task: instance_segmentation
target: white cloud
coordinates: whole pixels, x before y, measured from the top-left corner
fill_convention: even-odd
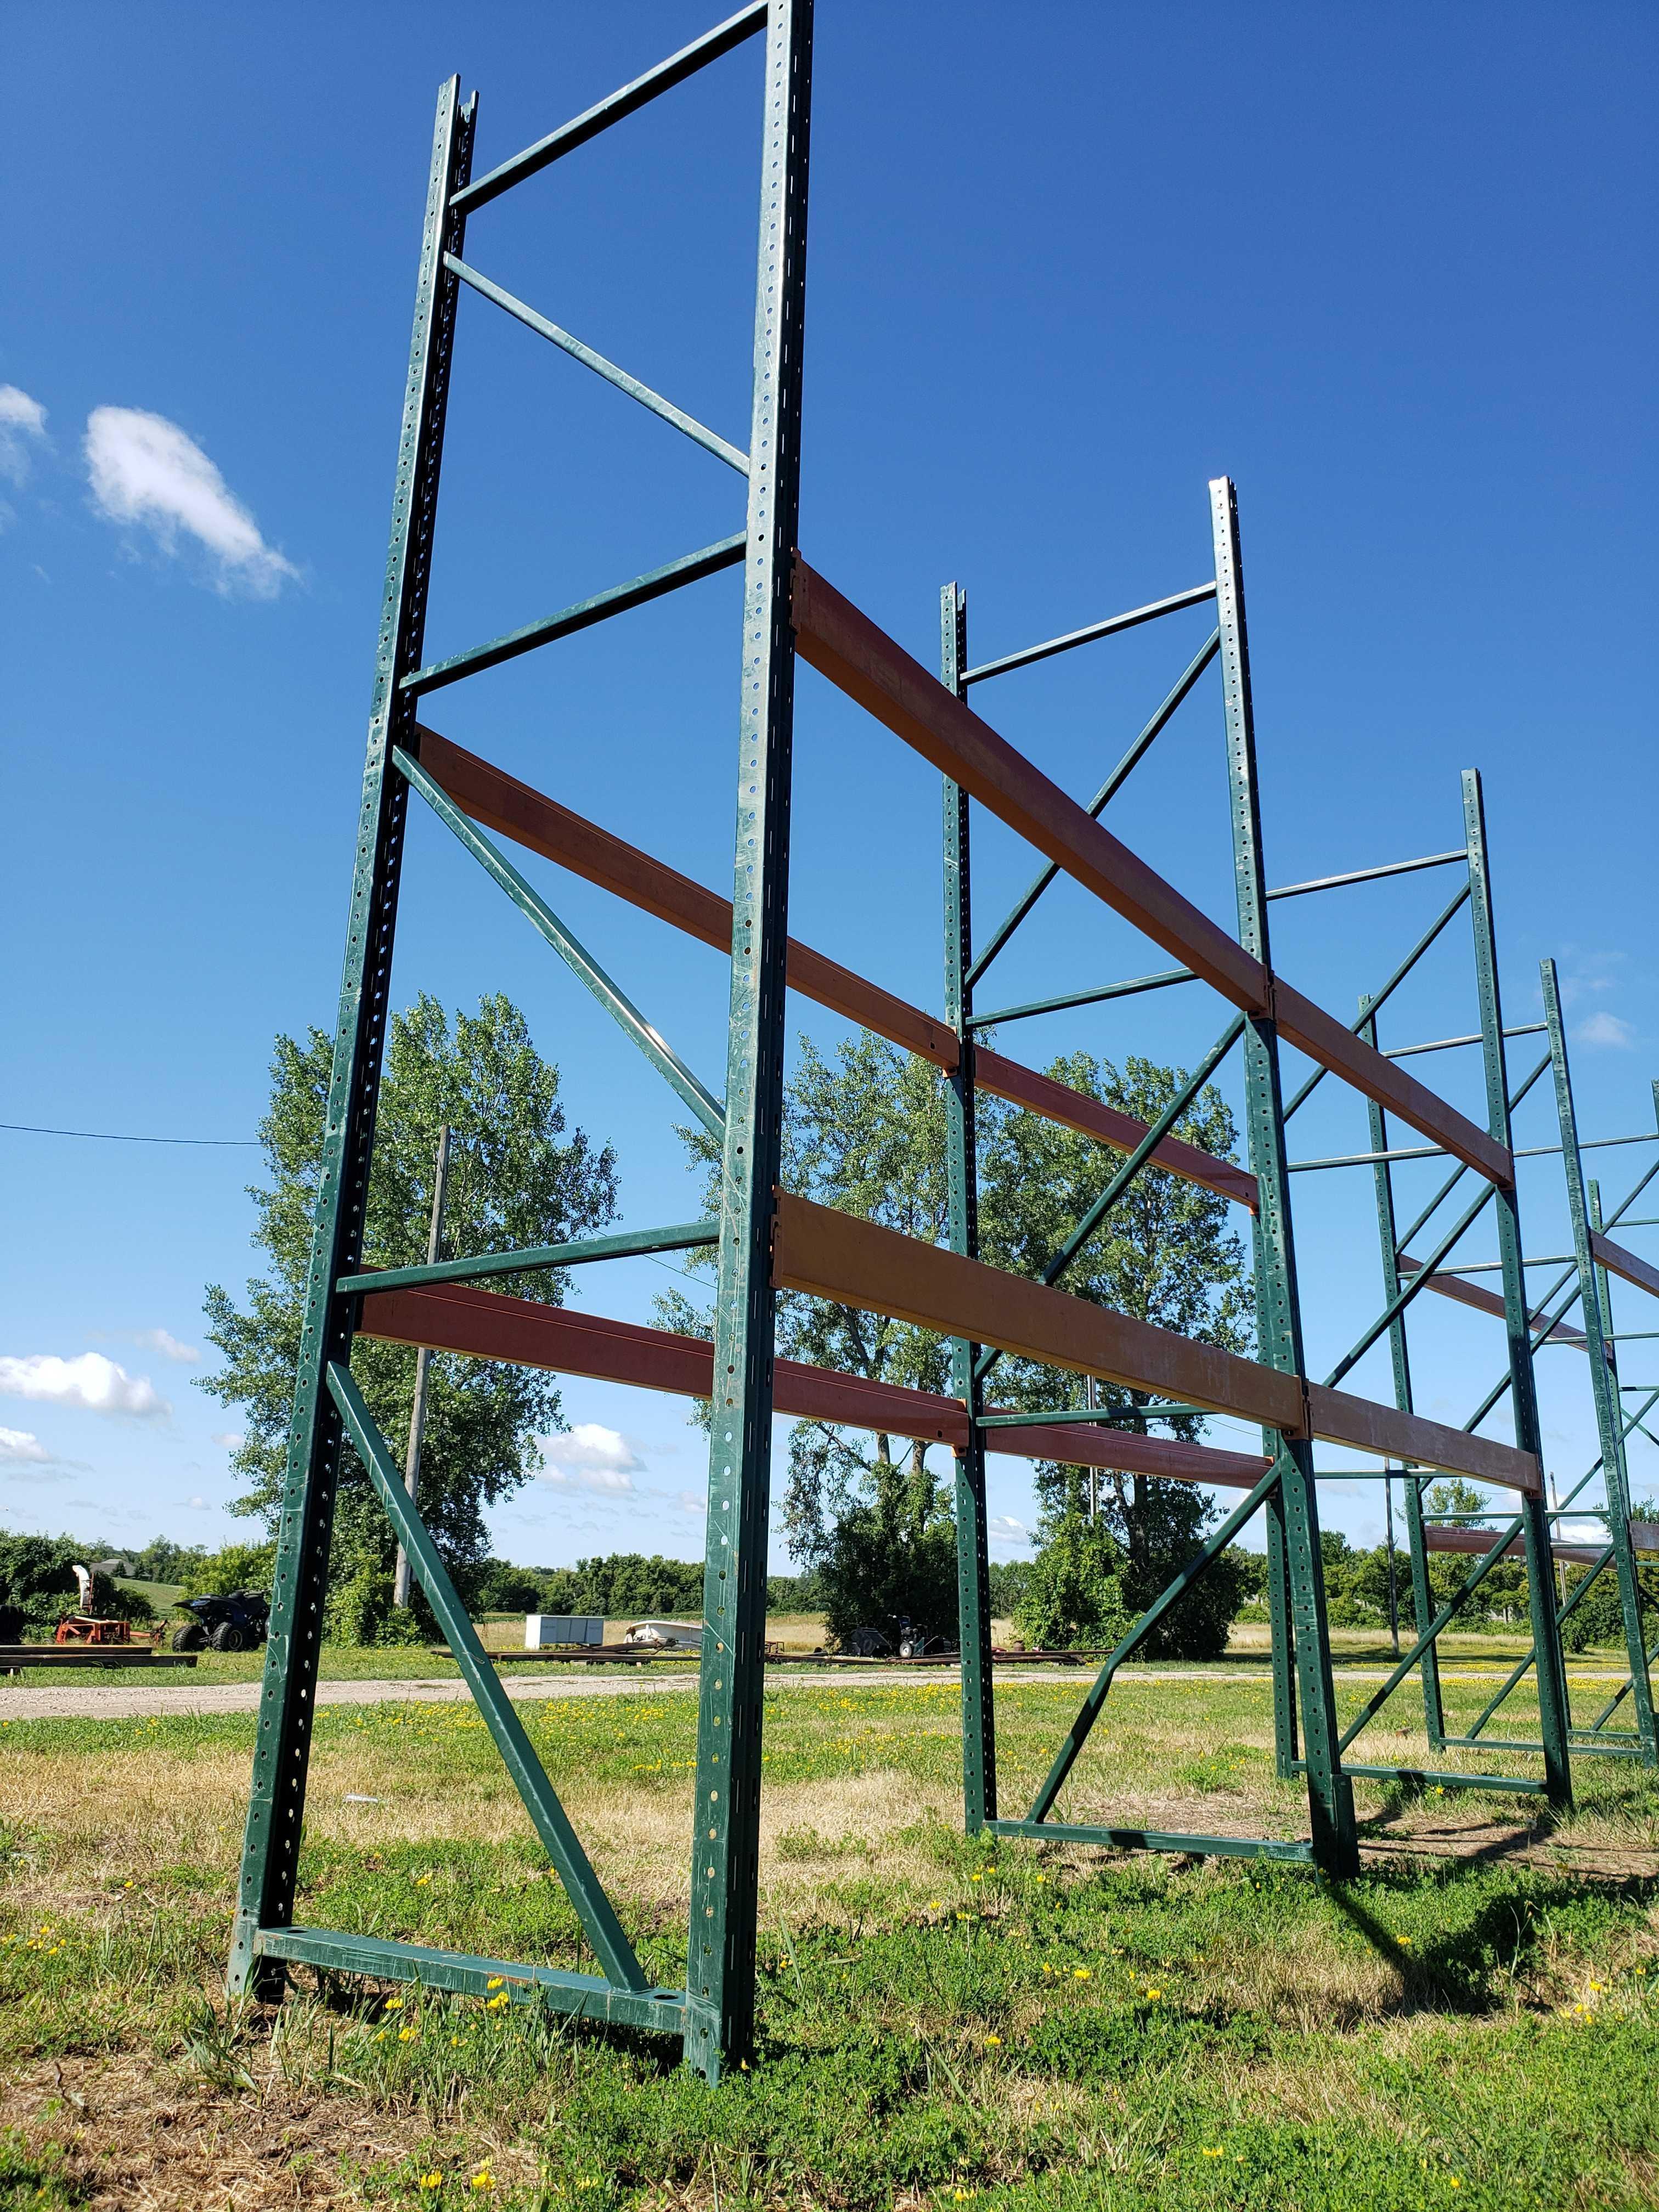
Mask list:
[[[705,1494],[684,1488],[678,1493],[677,1503],[679,1510],[699,1519],[705,1517],[707,1510],[707,1501]]]
[[[596,1423],[579,1423],[568,1433],[548,1435],[538,1439],[546,1463],[541,1478],[558,1485],[568,1485],[603,1493],[617,1494],[634,1492],[631,1476],[644,1465],[619,1431]]]
[[[172,1410],[148,1378],[131,1376],[122,1367],[98,1353],[89,1352],[68,1360],[52,1355],[0,1356],[0,1394],[73,1407],[101,1414],[138,1417],[167,1416]]]
[[[1630,1022],[1607,1011],[1597,1011],[1578,1024],[1573,1032],[1575,1041],[1590,1046],[1629,1048],[1635,1042],[1636,1030]]]
[[[13,384],[0,385],[0,476],[15,484],[21,484],[27,476],[36,449],[46,442],[46,410],[43,405]]]
[[[170,1360],[181,1364],[198,1364],[203,1357],[199,1349],[176,1339],[164,1328],[158,1327],[137,1333],[132,1340],[143,1347],[153,1351]]]
[[[987,1525],[988,1538],[991,1543],[1019,1547],[1023,1547],[1030,1542],[1030,1533],[1025,1525],[1013,1516],[1005,1515],[990,1516]]]
[[[88,417],[84,451],[94,504],[110,521],[147,526],[165,554],[176,552],[180,529],[197,540],[216,562],[218,589],[270,599],[299,572],[264,541],[252,514],[231,493],[218,469],[184,430],[161,416],[135,409],[101,405]]]
[[[228,1451],[234,1452],[240,1449],[246,1442],[246,1437],[240,1431],[212,1432],[210,1441]]]
[[[0,1463],[8,1464],[30,1463],[49,1464],[54,1456],[33,1433],[0,1426]]]

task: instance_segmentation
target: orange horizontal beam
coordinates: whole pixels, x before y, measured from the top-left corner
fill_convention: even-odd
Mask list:
[[[713,1349],[709,1341],[457,1284],[365,1295],[358,1333],[373,1339],[517,1364],[706,1400],[713,1392]],[[1065,1425],[988,1431],[984,1438],[987,1451],[1243,1489],[1253,1488],[1271,1464],[1267,1458],[1164,1438]],[[781,1358],[775,1363],[775,1403],[778,1413],[960,1449],[969,1433],[965,1407],[957,1401]]]
[[[1590,1237],[1591,1254],[1595,1261],[1610,1273],[1656,1296],[1659,1296],[1659,1270],[1598,1231],[1592,1231]]]
[[[728,955],[731,948],[731,902],[423,726],[420,730],[421,764],[459,808],[473,819]],[[787,953],[787,980],[792,988],[948,1072],[958,1064],[955,1034],[931,1016],[792,939]],[[975,1054],[977,1086],[1129,1153],[1144,1139],[1147,1125],[1001,1055],[981,1048]],[[1248,1171],[1174,1139],[1165,1139],[1153,1156],[1158,1166],[1254,1209],[1258,1202],[1255,1180]]]
[[[1515,1180],[1511,1155],[1485,1132],[1301,994],[1273,975],[1230,935],[1112,835],[798,556],[794,571],[793,620],[800,656],[1123,918],[1246,1012],[1272,1015],[1285,1039],[1486,1178],[1507,1187]]]
[[[1428,1552],[1485,1556],[1494,1548],[1495,1532],[1479,1528],[1450,1528],[1430,1523],[1424,1528],[1425,1546]],[[1555,1560],[1593,1565],[1605,1548],[1558,1542],[1552,1545],[1552,1554]],[[1504,1547],[1503,1557],[1519,1560],[1524,1559],[1524,1546],[1517,1535]]]
[[[1507,1318],[1503,1297],[1473,1284],[1461,1275],[1431,1273],[1425,1287],[1437,1295],[1501,1320]],[[1544,1334],[1534,1340],[1539,1343],[1559,1340],[1583,1347],[1586,1341],[1583,1331],[1559,1319]],[[1398,1264],[1402,1275],[1409,1277],[1421,1273],[1421,1263],[1402,1253]],[[1547,1318],[1541,1309],[1533,1312],[1531,1319],[1534,1327]]]
[[[1093,1138],[1126,1154],[1133,1152],[1146,1136],[1147,1124],[981,1046],[974,1054],[976,1087]],[[1177,1176],[1255,1211],[1260,1202],[1256,1178],[1245,1169],[1219,1159],[1180,1140],[1166,1137],[1152,1154],[1153,1162]]]
[[[1052,1364],[1255,1420],[1289,1437],[1314,1437],[1533,1493],[1542,1486],[1536,1457],[1513,1447],[1305,1381],[792,1194],[775,1194],[774,1285],[910,1322]]]

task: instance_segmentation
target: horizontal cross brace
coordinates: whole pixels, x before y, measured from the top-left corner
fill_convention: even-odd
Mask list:
[[[1311,1863],[1311,1842],[1184,1833],[1045,1820],[996,1819],[985,1821],[985,1828],[994,1834],[1060,1843],[1091,1844],[1127,1850],[1157,1851],[1206,1856],[1255,1858],[1295,1863]]]
[[[415,671],[400,680],[400,689],[419,695],[434,691],[659,598],[688,585],[743,562],[747,550],[747,535],[741,533],[716,543],[476,647]]]
[[[472,289],[705,449],[746,477],[749,465],[747,455],[647,386],[453,254],[445,254],[445,267]]]
[[[766,28],[768,12],[766,0],[755,1],[635,80],[453,195],[449,205],[457,211],[471,213],[632,114]]]
[[[729,956],[732,927],[730,901],[639,850],[424,726],[420,730],[420,765],[463,811],[485,827],[552,860]],[[958,1064],[957,1040],[942,1022],[792,939],[787,951],[787,981],[792,988],[948,1072]],[[1148,1125],[987,1048],[975,1053],[976,1086],[1128,1154],[1144,1138]],[[1171,1137],[1158,1147],[1155,1164],[1254,1210],[1257,1198],[1255,1180],[1247,1170]]]
[[[1138,994],[1197,980],[1189,969],[1177,969],[1054,997],[1047,1000],[1013,1006],[970,1017],[966,1025],[972,1030],[992,1028],[1001,1023],[1097,1003],[1128,995]]]
[[[713,1347],[704,1340],[454,1285],[365,1295],[358,1331],[368,1338],[521,1364],[701,1399],[714,1395]],[[963,1449],[970,1434],[963,1401],[780,1358],[775,1364],[775,1402],[778,1413]],[[1228,1451],[1169,1438],[1057,1426],[987,1432],[986,1449],[1007,1455],[1090,1466],[1249,1490],[1272,1463],[1259,1455]]]
[[[787,1193],[778,1192],[774,1243],[774,1284],[1051,1364],[1260,1422],[1284,1436],[1317,1437],[1381,1456],[1395,1456],[1534,1494],[1542,1487],[1537,1460],[1529,1453],[1285,1373]]]
[[[1033,664],[1099,639],[1132,629],[1169,614],[1215,599],[1216,587],[1212,580],[1082,628],[1029,648],[1024,648],[967,671],[962,679],[964,684],[972,684]]]
[[[402,1268],[370,1271],[338,1279],[335,1290],[343,1294],[369,1291],[380,1292],[428,1285],[482,1280],[495,1275],[562,1267],[611,1259],[712,1246],[719,1243],[720,1225],[716,1219],[653,1229]]]
[[[426,1989],[482,1996],[505,1993],[514,2004],[534,2003],[590,2020],[678,2034],[684,2030],[687,2002],[684,1990],[625,1990],[595,1977],[350,1933],[293,1926],[258,1930],[254,1940],[254,1950],[264,1956],[329,1972],[358,1973],[380,1979],[417,1984]]]
[[[1112,835],[807,565],[796,560],[793,616],[800,657],[1119,915],[1248,1014],[1273,1018],[1285,1041],[1495,1183],[1510,1186],[1514,1172],[1508,1150],[1267,968]]]
[[[1396,1765],[1354,1764],[1345,1760],[1341,1770],[1346,1776],[1357,1778],[1394,1781],[1423,1790],[1431,1787],[1500,1791],[1516,1794],[1540,1794],[1548,1788],[1544,1779],[1522,1778],[1448,1771],[1431,1771]],[[1305,1761],[1293,1762],[1294,1771],[1306,1772]]]
[[[1270,900],[1286,898],[1429,869],[1455,863],[1467,863],[1468,854],[1464,848],[1453,851],[1399,862],[1384,864],[1293,884],[1268,889],[1264,896]]]
[[[1385,1058],[1396,1059],[1428,1054],[1448,1049],[1480,1045],[1484,1042],[1484,1036],[1477,1032],[1453,1037],[1385,1049],[1383,1054]],[[1502,1033],[1506,1039],[1538,1033],[1545,1030],[1547,1024],[1540,1023],[1506,1026]]]

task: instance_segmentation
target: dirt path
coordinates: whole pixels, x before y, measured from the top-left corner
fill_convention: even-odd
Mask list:
[[[48,1686],[0,1686],[0,1723],[52,1718],[125,1719],[167,1716],[251,1712],[258,1709],[259,1682],[95,1686],[67,1682]],[[667,1677],[647,1678],[643,1669],[619,1677],[554,1678],[505,1674],[502,1681],[514,1700],[688,1693],[697,1688],[696,1673],[688,1668]],[[465,1683],[455,1678],[322,1681],[315,1692],[318,1705],[359,1705],[397,1702],[465,1702],[471,1695]],[[769,1692],[837,1687],[842,1690],[955,1680],[954,1670],[939,1668],[921,1676],[916,1671],[880,1668],[855,1674],[775,1673],[767,1683]],[[1246,1674],[1230,1669],[1121,1669],[1119,1683],[1189,1680],[1265,1683],[1272,1679],[1266,1668]],[[1048,1681],[1081,1682],[1084,1670],[998,1668],[998,1686]],[[1337,1668],[1335,1680],[1359,1683],[1384,1680],[1382,1668]],[[1443,1680],[1471,1681],[1503,1679],[1496,1669],[1443,1674]],[[1621,1680],[1616,1674],[1575,1674],[1574,1686]]]

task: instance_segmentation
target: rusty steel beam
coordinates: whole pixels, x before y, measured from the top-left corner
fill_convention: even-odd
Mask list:
[[[1589,1236],[1592,1257],[1602,1268],[1652,1295],[1659,1296],[1659,1270],[1597,1231],[1592,1231]]]
[[[1431,1273],[1424,1287],[1431,1292],[1501,1320],[1507,1317],[1502,1296],[1484,1289],[1455,1274]],[[1564,1320],[1557,1320],[1535,1343],[1564,1340],[1582,1348],[1585,1342],[1584,1333]],[[1402,1277],[1412,1277],[1423,1272],[1419,1262],[1402,1252],[1397,1263]],[[1535,1326],[1549,1318],[1541,1309],[1534,1310],[1531,1318]]]
[[[1480,1528],[1445,1527],[1430,1522],[1424,1527],[1425,1548],[1432,1553],[1486,1556],[1494,1548],[1495,1532]],[[1602,1558],[1606,1547],[1556,1542],[1550,1547],[1554,1559],[1570,1564],[1594,1565]],[[1503,1549],[1502,1557],[1520,1561],[1526,1556],[1522,1539],[1515,1536]]]
[[[1273,1018],[1282,1037],[1490,1181],[1507,1188],[1515,1179],[1509,1150],[1262,965],[1228,933],[1126,847],[807,565],[797,559],[793,609],[799,655],[1106,904],[1244,1012]]]
[[[364,1295],[358,1334],[375,1340],[517,1364],[696,1398],[712,1395],[713,1350],[708,1340],[506,1296],[467,1285],[446,1285]],[[1062,1425],[988,1430],[983,1448],[996,1453],[1249,1490],[1272,1463],[1264,1457],[1158,1437]],[[968,1441],[968,1416],[962,1401],[781,1358],[775,1367],[775,1404],[780,1413],[957,1448]]]
[[[1315,1437],[1534,1494],[1542,1491],[1538,1462],[1532,1454],[1285,1373],[787,1193],[778,1193],[773,1265],[775,1285],[950,1334],[1057,1366],[1261,1422],[1285,1436]]]
[[[1127,1155],[1133,1152],[1146,1135],[1148,1125],[981,1045],[975,1054],[976,1087],[1089,1136]],[[1257,1179],[1247,1170],[1216,1158],[1176,1139],[1166,1137],[1153,1153],[1151,1163],[1255,1212],[1258,1203]]]
[[[731,944],[731,902],[428,728],[421,727],[420,764],[459,809],[483,826],[538,854],[726,954]],[[950,1073],[957,1064],[957,1042],[949,1029],[929,1015],[792,939],[787,948],[787,976],[790,988]],[[1147,1125],[982,1047],[976,1054],[978,1087],[1129,1153],[1141,1142]],[[1175,1139],[1166,1139],[1152,1157],[1158,1166],[1255,1210],[1257,1187],[1248,1171]]]

